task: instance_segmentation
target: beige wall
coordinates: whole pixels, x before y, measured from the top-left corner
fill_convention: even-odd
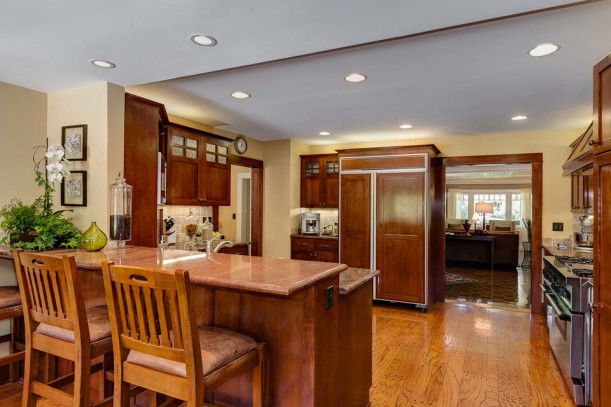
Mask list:
[[[543,237],[556,238],[566,237],[571,234],[572,216],[570,209],[570,178],[562,176],[562,166],[570,151],[569,144],[583,133],[584,129],[571,130],[489,135],[465,136],[450,136],[431,139],[422,139],[386,142],[342,144],[336,145],[312,146],[309,153],[330,153],[342,148],[354,148],[380,146],[430,144],[435,144],[441,151],[443,156],[458,156],[527,153],[543,153]],[[552,232],[552,222],[565,222],[565,232]]]
[[[0,81],[0,207],[6,204],[13,198],[18,198],[28,204],[44,192],[36,185],[32,157],[35,145],[45,145],[46,139],[47,94],[5,83]],[[6,260],[0,260],[0,285],[17,285],[13,263]],[[0,334],[7,334],[8,324],[0,324]]]
[[[87,124],[87,161],[72,161],[70,170],[84,170],[88,172],[87,207],[71,207],[75,224],[84,231],[94,220],[104,232],[108,234],[108,186],[114,182],[118,172],[123,170],[124,94],[123,87],[103,82],[80,87],[54,92],[48,94],[47,134],[51,144],[61,142],[61,128],[66,125]],[[60,203],[59,186],[55,197],[55,205],[59,207]]]
[[[36,185],[32,157],[35,146],[44,145],[46,140],[47,94],[1,82],[0,82],[0,175],[0,206],[7,204],[13,198],[22,199],[25,203],[29,203],[44,192]]]
[[[237,228],[237,223],[236,219],[233,219],[233,214],[237,214],[237,204],[238,198],[237,194],[238,178],[238,174],[243,173],[250,173],[250,168],[233,165],[231,167],[231,206],[219,206],[219,231],[224,235],[226,240],[236,240]]]
[[[301,210],[300,199],[301,160],[299,155],[310,154],[310,146],[295,140],[291,140],[291,153],[290,174],[291,184],[289,185],[290,197],[290,217],[291,233],[296,233],[299,226]],[[290,252],[287,256],[290,256]]]
[[[267,141],[264,147],[264,181],[263,250],[263,257],[290,257],[290,242],[288,238],[291,232],[290,212],[290,199],[291,175],[289,171],[291,159],[291,140]]]

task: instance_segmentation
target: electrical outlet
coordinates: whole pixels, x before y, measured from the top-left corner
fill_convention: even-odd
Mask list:
[[[559,232],[563,231],[564,224],[561,222],[553,222],[552,226],[552,230],[555,231],[559,231]]]
[[[333,307],[334,299],[334,286],[330,286],[326,288],[326,301],[325,308],[328,309],[332,308]]]

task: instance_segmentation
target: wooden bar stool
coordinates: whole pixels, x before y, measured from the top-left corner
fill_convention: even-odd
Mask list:
[[[8,340],[9,344],[9,354],[0,357],[0,366],[10,365],[9,370],[9,381],[13,382],[17,380],[19,376],[18,363],[24,359],[25,353],[23,350],[19,351],[16,340],[19,335],[17,328],[18,324],[16,319],[22,317],[23,313],[22,310],[21,299],[18,286],[2,286],[0,289],[0,320],[6,320],[11,319],[11,328],[10,336]]]
[[[26,345],[25,368],[22,406],[35,407],[38,396],[46,398],[58,404],[66,406],[87,406],[89,402],[91,360],[99,356],[112,352],[112,343],[107,308],[103,306],[86,309],[80,285],[76,279],[76,264],[73,256],[59,257],[14,250],[14,259],[24,312]],[[74,362],[74,373],[45,383],[37,380],[39,371],[39,360],[42,355],[52,355]],[[72,395],[59,388],[73,382],[75,387]]]
[[[253,371],[253,405],[260,406],[264,403],[263,388],[264,344],[257,344],[253,339],[238,333],[215,327],[196,327],[195,312],[191,297],[191,291],[188,272],[181,270],[174,272],[123,266],[115,266],[111,263],[102,263],[103,274],[112,332],[114,353],[114,386],[115,406],[128,407],[128,394],[129,384],[140,386],[186,402],[186,406],[203,406],[204,396],[229,379],[247,371]]]

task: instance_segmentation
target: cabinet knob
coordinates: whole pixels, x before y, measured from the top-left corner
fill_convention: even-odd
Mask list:
[[[593,145],[597,144],[597,142],[593,139],[592,139],[588,141],[588,144],[592,146]]]

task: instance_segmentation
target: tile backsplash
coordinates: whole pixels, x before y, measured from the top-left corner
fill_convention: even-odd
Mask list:
[[[198,218],[198,225],[200,228],[203,222],[202,219],[205,215],[211,217],[213,212],[212,207],[166,205],[161,207],[163,209],[164,219],[165,219],[169,216],[174,218],[175,225],[173,229],[175,233],[169,236],[169,243],[183,243],[188,241],[188,237],[185,232],[185,228],[186,224],[185,219],[189,213],[189,209],[193,209],[193,214]]]

